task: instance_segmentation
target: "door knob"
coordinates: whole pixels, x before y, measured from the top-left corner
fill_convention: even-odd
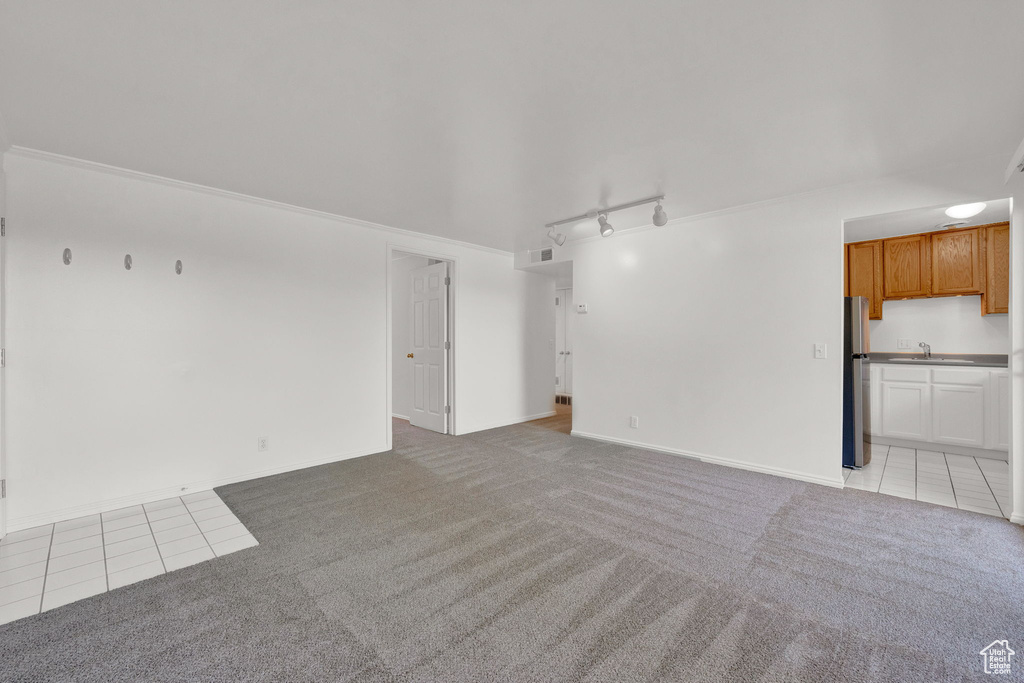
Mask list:
[[[414,354],[412,353],[408,353],[407,356],[407,358],[414,358]]]

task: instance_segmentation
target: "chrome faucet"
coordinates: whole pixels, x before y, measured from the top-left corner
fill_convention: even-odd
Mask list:
[[[919,346],[923,351],[925,359],[931,359],[931,349],[930,345],[924,342],[919,342]]]

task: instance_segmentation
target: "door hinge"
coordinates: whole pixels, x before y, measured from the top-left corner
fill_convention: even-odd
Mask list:
[[[445,414],[450,414],[451,407],[449,406],[451,405],[446,405],[445,408]]]
[[[444,349],[446,350],[450,350],[451,346],[451,342],[449,341],[445,341],[444,345]]]
[[[0,368],[4,368],[5,366],[5,359],[6,361],[5,355],[6,357],[5,349],[0,349]]]
[[[451,278],[448,276],[446,276],[444,282],[445,285],[448,286],[451,284]]]
[[[6,499],[6,479],[2,479],[0,482],[0,499]]]
[[[6,217],[0,217],[0,237],[6,236],[5,235],[6,229],[5,218]]]

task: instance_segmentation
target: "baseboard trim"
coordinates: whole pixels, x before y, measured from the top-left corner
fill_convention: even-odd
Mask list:
[[[1008,451],[993,450],[931,442],[924,442],[879,436],[871,436],[865,440],[872,443],[923,450],[956,454],[967,456],[999,460],[1004,462],[1008,461]]]
[[[257,479],[269,476],[363,456],[384,452],[387,448],[377,448],[368,450],[328,455],[302,462],[215,479],[196,481],[183,484],[95,502],[16,518],[10,518],[7,523],[7,531],[12,532],[84,516],[106,512],[118,509],[212,489],[224,485]]]
[[[835,488],[844,488],[844,483],[841,475],[833,479],[811,475],[797,471],[751,463],[743,461],[704,454],[634,441],[615,438],[573,430],[570,435],[594,440],[628,446],[706,462],[712,464],[777,476]]]
[[[1014,513],[1009,517],[1009,521],[1016,524],[1020,525],[1024,525],[1024,514],[1018,514]]]
[[[539,419],[555,416],[557,412],[553,410],[537,414],[522,417],[509,421],[505,421],[493,424],[489,426],[477,427],[473,427],[464,431],[460,431],[455,435],[464,435],[476,432],[503,427]]]
[[[392,417],[408,421],[411,419],[408,416],[402,415],[396,413],[392,413]]]

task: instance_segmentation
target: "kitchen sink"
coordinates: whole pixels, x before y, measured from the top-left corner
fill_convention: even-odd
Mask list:
[[[889,359],[889,362],[908,362],[931,363],[949,363],[974,364],[973,360],[939,358],[938,358],[893,358]]]

